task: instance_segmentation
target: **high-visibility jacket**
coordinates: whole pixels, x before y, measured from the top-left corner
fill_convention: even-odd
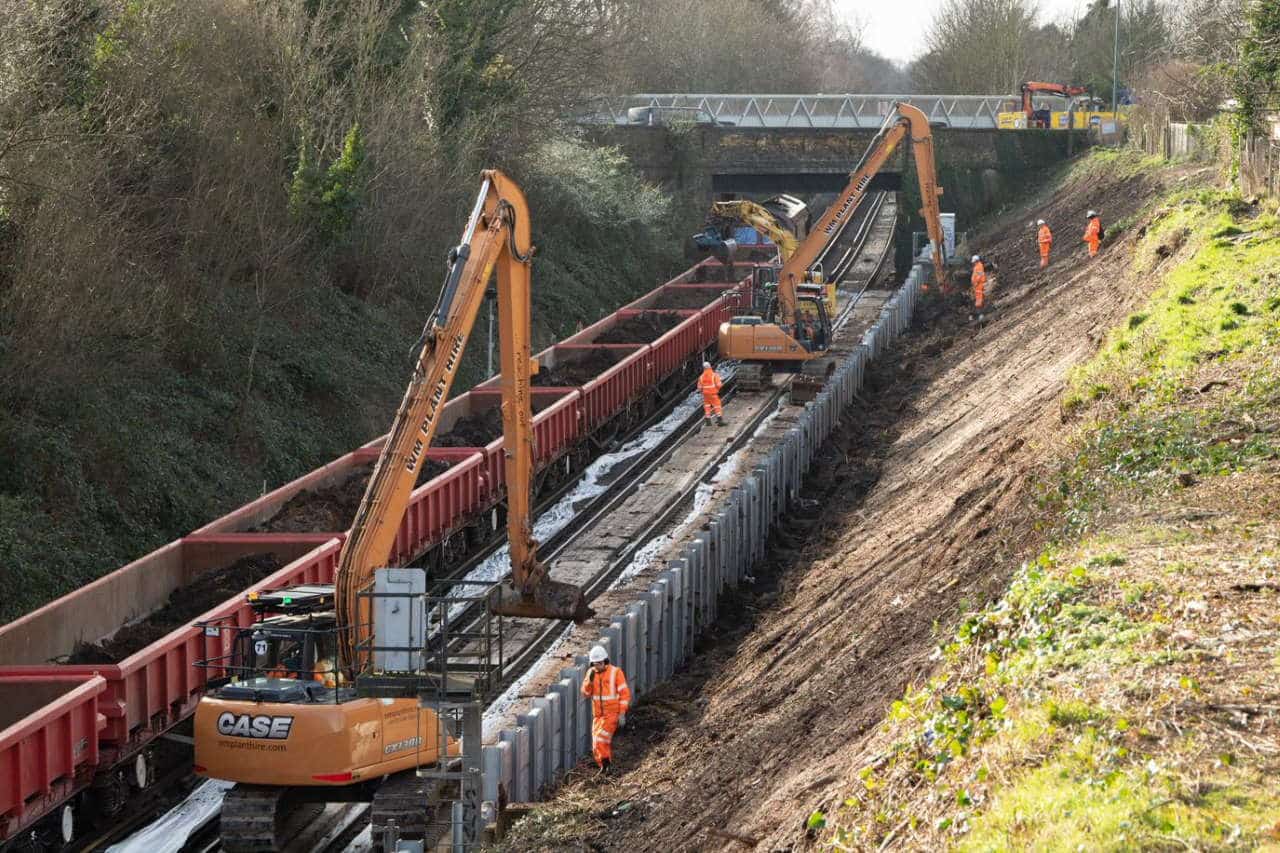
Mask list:
[[[589,668],[582,687],[582,695],[590,698],[594,716],[598,717],[622,714],[626,713],[631,700],[631,694],[622,669],[607,663],[603,670],[598,671],[593,667]]]
[[[698,380],[697,385],[700,391],[707,397],[718,395],[723,383],[717,372],[712,368],[708,368],[703,371]]]
[[[978,261],[973,266],[971,277],[971,284],[976,288],[986,284],[987,278],[984,265],[982,261]]]
[[[1046,224],[1039,226],[1038,237],[1038,242],[1042,249],[1051,246],[1053,239],[1051,231]]]
[[[1083,242],[1099,242],[1101,239],[1101,226],[1099,217],[1092,217],[1088,222],[1083,238]]]

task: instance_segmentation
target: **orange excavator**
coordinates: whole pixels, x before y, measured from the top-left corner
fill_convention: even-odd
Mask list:
[[[531,231],[527,203],[517,185],[499,171],[487,171],[460,245],[451,252],[449,274],[422,334],[412,377],[341,553],[334,586],[311,585],[250,595],[256,620],[248,626],[205,624],[207,637],[230,631],[229,656],[204,664],[227,676],[200,701],[195,718],[195,767],[197,774],[236,783],[224,798],[221,820],[222,848],[229,851],[279,850],[299,812],[340,801],[372,801],[374,829],[393,820],[403,837],[413,837],[428,821],[429,782],[416,777],[415,768],[459,755],[458,741],[440,738],[437,713],[414,699],[362,698],[355,688],[358,652],[373,645],[376,627],[368,593],[378,569],[387,566],[395,539],[490,280],[496,268],[501,350],[501,380],[511,577],[498,589],[492,611],[506,615],[582,621],[592,615],[577,587],[551,580],[538,557],[532,526],[533,440],[530,377],[538,367],[530,354]]]
[[[945,288],[948,284],[939,201],[943,191],[937,184],[931,127],[924,113],[908,103],[897,103],[838,197],[789,256],[778,273],[776,297],[766,303],[761,314],[738,316],[721,325],[717,338],[720,357],[741,361],[736,377],[739,390],[761,390],[770,384],[773,369],[797,369],[809,379],[792,383],[793,400],[810,399],[802,389],[823,383],[830,366],[821,357],[832,343],[832,319],[822,295],[802,291],[803,282],[812,280],[813,268],[829,243],[837,238],[862,201],[872,181],[905,139],[912,145],[923,206],[921,210],[931,244],[936,280]],[[817,319],[812,324],[803,315]]]

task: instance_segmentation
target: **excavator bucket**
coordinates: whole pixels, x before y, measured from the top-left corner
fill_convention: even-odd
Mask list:
[[[527,592],[520,589],[510,578],[498,586],[496,600],[492,608],[494,613],[505,616],[529,618],[568,620],[581,624],[594,616],[596,612],[588,606],[580,588],[572,584],[556,581],[544,577]]]

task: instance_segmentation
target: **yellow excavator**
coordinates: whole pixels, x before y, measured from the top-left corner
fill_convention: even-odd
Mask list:
[[[905,139],[911,141],[923,205],[922,211],[931,245],[936,280],[945,288],[948,281],[938,198],[944,193],[937,181],[930,123],[924,113],[908,103],[897,103],[851,176],[845,188],[782,265],[778,278],[776,298],[769,301],[760,315],[740,315],[721,325],[717,338],[720,357],[738,360],[737,383],[741,391],[761,390],[770,385],[774,369],[793,369],[811,376],[810,382],[824,381],[828,366],[818,360],[831,345],[833,316],[820,296],[802,291],[801,286],[812,278],[814,265],[830,242],[839,235],[864,198],[873,179]]]
[[[494,612],[514,616],[582,621],[593,615],[577,586],[553,581],[537,556],[531,509],[534,466],[530,377],[538,368],[530,353],[531,233],[528,206],[518,186],[499,171],[487,171],[461,243],[450,254],[450,269],[436,307],[425,326],[411,380],[342,550],[334,586],[308,585],[250,595],[256,619],[249,626],[206,624],[207,637],[230,631],[229,656],[203,664],[225,674],[200,701],[195,718],[195,770],[200,775],[236,783],[224,798],[221,820],[222,848],[230,852],[279,850],[299,812],[340,801],[372,801],[374,829],[394,820],[403,837],[414,837],[426,825],[430,782],[418,778],[414,768],[458,755],[457,740],[439,741],[437,715],[414,699],[360,698],[352,682],[368,668],[356,658],[375,643],[368,592],[377,569],[388,566],[392,547],[488,284],[496,268],[501,352],[501,379],[511,576],[497,591]]]
[[[777,205],[803,206],[799,199],[789,196],[778,196],[761,204],[750,200],[740,199],[713,202],[708,214],[707,225],[703,231],[693,237],[695,246],[716,256],[727,266],[732,267],[732,256],[736,246],[726,233],[738,224],[747,225],[769,238],[777,248],[779,259],[785,264],[799,247],[801,239],[776,218],[767,205],[771,202]],[[797,286],[798,293],[806,295],[820,294],[825,300],[828,316],[834,316],[837,306],[837,289],[835,283],[826,281],[819,266],[815,264],[807,270],[806,279]],[[770,292],[776,288],[771,282],[766,288]],[[731,272],[727,279],[732,280],[736,277]]]

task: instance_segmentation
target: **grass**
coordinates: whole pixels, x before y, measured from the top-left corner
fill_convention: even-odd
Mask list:
[[[1273,210],[1248,208],[1230,193],[1192,189],[1167,196],[1126,229],[1139,229],[1130,274],[1154,281],[1147,302],[1110,331],[1095,357],[1075,370],[1061,405],[1075,432],[1054,475],[1041,484],[1039,503],[1053,542],[1041,555],[1022,566],[999,601],[966,615],[939,643],[934,673],[894,702],[859,776],[861,785],[821,818],[826,845],[838,849],[1079,850],[1280,849],[1280,751],[1274,736],[1280,702],[1280,622],[1275,618],[1280,567],[1280,239]],[[1151,166],[1132,154],[1096,152],[1072,172],[1114,176]]]

